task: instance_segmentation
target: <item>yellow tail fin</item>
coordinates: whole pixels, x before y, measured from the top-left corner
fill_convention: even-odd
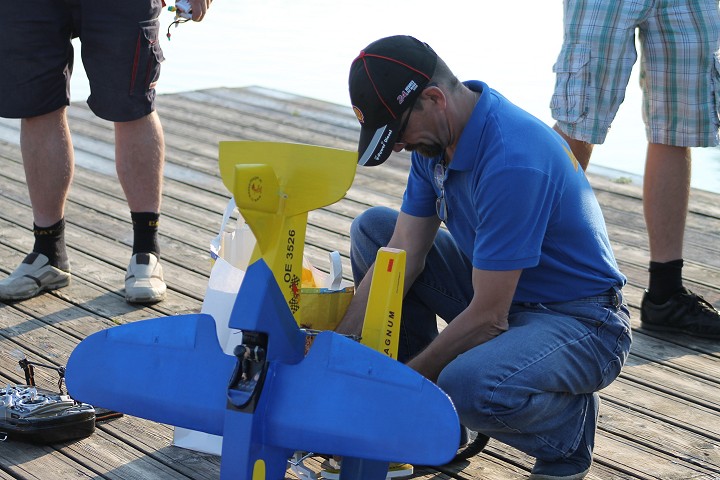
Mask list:
[[[250,227],[257,241],[257,246],[250,260],[251,265],[261,256],[272,271],[298,324],[301,319],[300,291],[302,271],[302,259],[307,221],[307,212],[333,203],[341,199],[349,188],[354,177],[358,153],[309,145],[267,142],[241,142],[219,142],[219,166],[223,183],[233,195],[242,215]]]

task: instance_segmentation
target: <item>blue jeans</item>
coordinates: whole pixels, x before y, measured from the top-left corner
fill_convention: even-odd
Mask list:
[[[609,385],[618,375],[627,357],[631,342],[629,313],[618,288],[597,296],[554,304],[513,304],[508,317],[509,329],[501,335],[460,355],[444,368],[437,383],[453,400],[462,424],[543,460],[552,461],[572,454],[578,446],[585,426],[586,412],[593,412],[593,393]],[[473,295],[471,262],[458,248],[448,231],[440,230],[427,257],[425,267],[404,298],[398,359],[404,362],[419,352],[438,335],[436,314],[449,323],[467,307]],[[378,249],[390,241],[398,213],[385,207],[373,207],[357,217],[351,228],[351,261],[356,285],[361,280],[374,261]]]

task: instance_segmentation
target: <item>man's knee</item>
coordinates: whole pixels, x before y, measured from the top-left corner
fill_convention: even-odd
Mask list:
[[[155,111],[155,100],[156,94],[154,89],[148,91],[143,95],[130,95],[98,87],[94,87],[88,100],[88,105],[95,115],[105,120],[118,123],[125,123],[135,121],[143,118]]]
[[[367,244],[368,243],[374,244],[378,248],[387,245],[392,236],[397,218],[397,212],[387,207],[372,207],[361,214],[354,219],[351,226],[350,233],[351,242]]]
[[[379,248],[386,246],[392,236],[397,218],[397,212],[386,207],[372,207],[361,214],[353,220],[350,230],[351,248],[351,261],[356,284],[361,280],[367,271],[374,262]]]
[[[469,428],[480,431],[494,430],[506,422],[512,424],[514,418],[521,418],[527,415],[526,409],[530,406],[533,387],[513,385],[508,380],[508,371],[503,372],[502,368],[488,358],[476,353],[475,355],[464,354],[458,357],[444,368],[438,379],[438,386],[449,395],[455,406],[462,423]]]
[[[461,360],[456,359],[443,369],[438,379],[438,386],[451,397],[460,418],[461,423],[476,430],[488,427],[482,423],[482,418],[489,418],[491,414],[492,398],[492,389],[488,382],[490,376],[478,374],[478,368],[483,368],[476,365],[472,366]]]

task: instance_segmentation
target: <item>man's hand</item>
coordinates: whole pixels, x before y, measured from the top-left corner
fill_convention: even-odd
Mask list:
[[[208,10],[213,0],[189,0],[192,8],[192,21],[201,21],[204,17]]]
[[[508,329],[508,313],[522,270],[506,271],[486,271],[473,269],[473,280],[474,296],[468,307],[462,312],[432,341],[428,347],[408,362],[409,366],[430,380],[435,382],[443,369],[459,355],[498,336]]]
[[[426,256],[432,245],[441,221],[436,217],[413,217],[400,211],[392,237],[388,243],[387,247],[406,251],[406,269],[405,273],[403,298],[424,267]],[[343,319],[335,331],[342,334],[360,335],[362,331],[365,313],[367,306],[374,265],[369,269],[356,289],[353,299]]]

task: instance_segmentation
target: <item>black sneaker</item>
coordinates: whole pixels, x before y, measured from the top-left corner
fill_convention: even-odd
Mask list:
[[[657,305],[650,301],[646,290],[642,300],[641,311],[641,324],[643,328],[648,330],[678,332],[700,337],[715,339],[720,338],[720,312],[701,296],[684,288],[681,292],[676,294],[663,304]]]

